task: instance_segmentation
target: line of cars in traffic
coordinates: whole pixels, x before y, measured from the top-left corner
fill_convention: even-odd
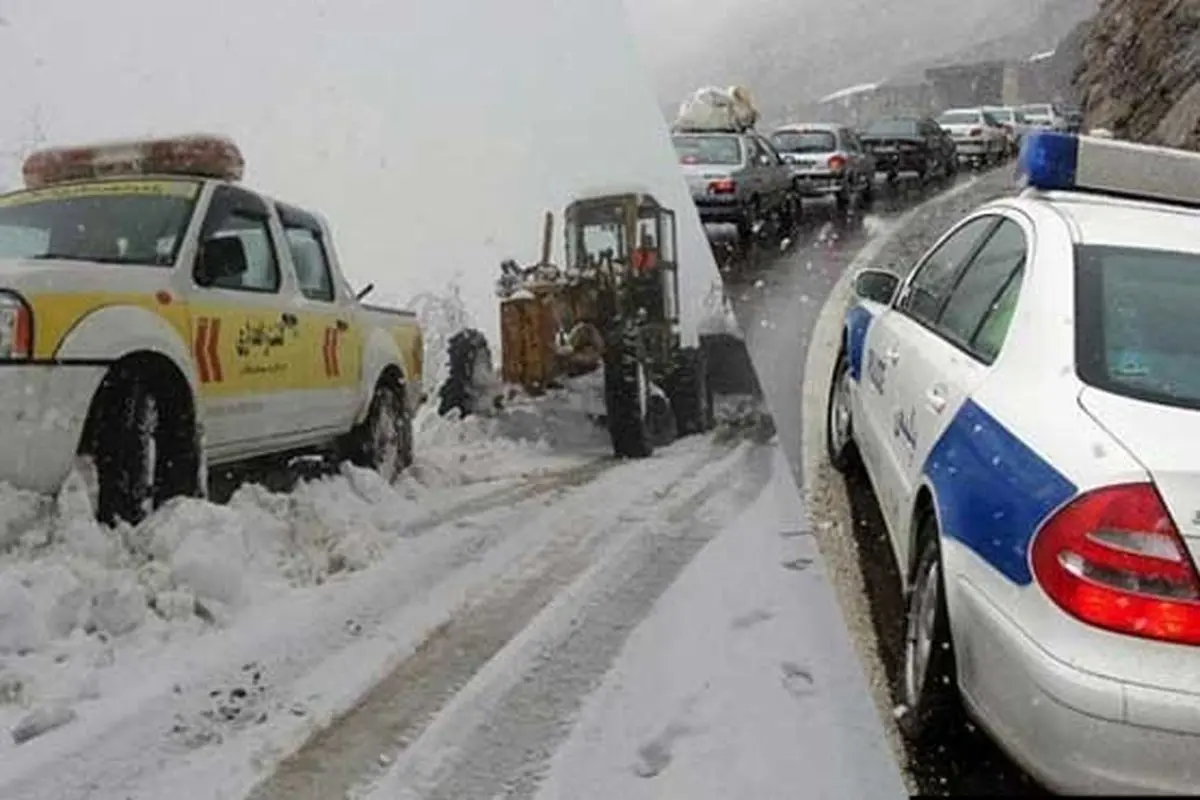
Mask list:
[[[787,123],[766,134],[754,129],[757,111],[727,118],[727,125],[707,116],[700,125],[680,118],[673,129],[673,141],[694,200],[704,224],[733,224],[741,240],[753,234],[766,218],[776,220],[784,231],[790,231],[802,216],[804,200],[831,200],[840,214],[872,205],[879,185],[895,186],[902,177],[915,178],[922,186],[952,180],[963,165],[982,169],[994,167],[1015,156],[1028,130],[1045,129],[1069,132],[1078,129],[1078,120],[1055,104],[1042,103],[1016,107],[984,107],[948,109],[936,117],[921,114],[884,116],[859,129],[834,122]]]

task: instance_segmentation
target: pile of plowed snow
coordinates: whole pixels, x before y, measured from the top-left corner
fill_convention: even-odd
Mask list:
[[[9,732],[70,721],[72,706],[101,695],[112,666],[147,656],[171,643],[232,624],[250,608],[369,567],[413,535],[410,524],[501,486],[596,457],[590,446],[606,447],[603,433],[587,419],[587,401],[565,390],[539,399],[521,399],[496,416],[445,420],[423,407],[416,420],[417,462],[391,487],[372,472],[344,465],[338,473],[303,482],[284,495],[253,484],[240,487],[226,506],[195,499],[172,500],[137,527],[105,528],[94,523],[86,482],[76,474],[57,498],[45,498],[0,486],[0,728]],[[0,753],[15,746],[13,736],[0,735]]]

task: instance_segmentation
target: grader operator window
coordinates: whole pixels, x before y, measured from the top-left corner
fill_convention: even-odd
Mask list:
[[[599,265],[606,256],[616,263],[623,263],[627,247],[622,224],[615,222],[592,222],[583,225],[581,230],[582,258],[584,263],[593,266]]]

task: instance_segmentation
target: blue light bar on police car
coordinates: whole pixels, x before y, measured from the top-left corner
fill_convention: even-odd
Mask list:
[[[1025,136],[1018,162],[1018,175],[1027,186],[1037,189],[1101,193],[1140,199],[1155,200],[1200,207],[1200,154],[1176,149],[1051,131],[1035,131]]]

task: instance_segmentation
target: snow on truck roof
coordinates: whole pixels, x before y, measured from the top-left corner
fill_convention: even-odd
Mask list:
[[[27,188],[33,189],[72,181],[157,174],[208,178],[238,182],[244,176],[245,160],[239,148],[230,138],[213,134],[197,133],[170,137],[100,142],[82,145],[45,148],[31,153],[23,163],[22,174]]]

